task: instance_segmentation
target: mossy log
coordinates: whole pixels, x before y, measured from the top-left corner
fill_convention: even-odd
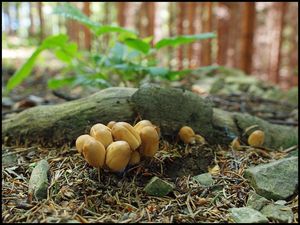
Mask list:
[[[171,88],[163,88],[152,85],[146,85],[138,89],[132,88],[122,88],[118,87],[105,89],[85,98],[80,99],[56,105],[46,106],[39,106],[28,109],[8,119],[2,121],[2,142],[10,145],[14,144],[21,145],[38,144],[46,147],[55,146],[61,146],[66,144],[73,145],[77,137],[82,134],[87,133],[93,124],[98,123],[106,124],[110,121],[125,121],[131,123],[139,119],[148,119],[160,127],[163,136],[176,136],[181,126],[187,125],[193,128],[195,132],[202,135],[210,144],[228,144],[234,137],[239,136],[244,132],[247,127],[256,124],[266,132],[266,138],[265,147],[277,148],[281,147],[286,148],[298,144],[298,130],[290,127],[271,124],[265,121],[247,114],[235,113],[226,112],[222,110],[213,108],[210,102],[191,92],[186,90]]]

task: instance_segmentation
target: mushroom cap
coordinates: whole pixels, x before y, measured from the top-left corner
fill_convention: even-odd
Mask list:
[[[141,140],[140,136],[136,130],[128,123],[124,122],[118,122],[113,126],[112,130],[112,134],[116,141],[122,140],[127,142],[132,150],[136,150],[140,145],[141,144]]]
[[[131,155],[128,165],[132,165],[130,166],[138,164],[140,161],[140,157],[141,159],[140,154],[138,151],[133,151],[131,154]]]
[[[111,129],[103,124],[99,123],[98,123],[94,125],[93,125],[90,130],[90,135],[103,144],[105,148],[110,144],[113,142],[113,138],[111,133]]]
[[[125,141],[115,141],[108,146],[106,152],[106,156],[105,163],[107,167],[111,170],[115,172],[122,172],[126,167],[127,166],[131,156],[131,150],[129,144]]]
[[[91,137],[92,138],[87,139],[84,144],[83,147],[83,155],[88,164],[94,167],[103,167],[105,160],[106,151],[104,146],[102,143]]]
[[[89,136],[91,135],[85,134],[84,135],[80,135],[76,140],[75,144],[76,146],[76,150],[77,148],[78,152],[82,154],[83,146],[86,140],[93,137]]]
[[[186,144],[191,144],[195,143],[195,133],[191,127],[187,126],[183,126],[180,130],[179,132],[179,136],[182,141]]]
[[[240,148],[240,143],[238,139],[238,137],[236,137],[236,139],[235,137],[231,143],[231,145],[232,149],[237,150],[241,149]]]
[[[107,128],[108,126],[111,130],[114,125],[115,123],[116,125],[116,121],[111,121],[107,124]]]
[[[159,136],[156,130],[153,126],[146,126],[142,128],[140,132],[141,141],[142,141],[140,148],[140,153],[145,156],[148,157],[152,157],[155,155],[159,148]]]
[[[265,136],[264,132],[260,130],[256,130],[250,134],[248,138],[248,143],[250,146],[257,147],[262,146],[264,142]]]

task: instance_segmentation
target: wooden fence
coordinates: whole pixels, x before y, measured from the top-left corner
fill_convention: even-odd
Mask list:
[[[238,68],[265,81],[273,82],[284,88],[288,88],[298,85],[298,2],[191,2],[72,2],[92,19],[103,24],[113,24],[137,30],[141,37],[154,36],[154,43],[161,38],[168,36],[209,32],[217,32],[217,38],[194,43],[174,49],[168,49],[165,53],[160,55],[170,67],[178,69],[189,67],[196,67],[214,64],[223,65]],[[36,35],[41,39],[48,35],[66,31],[72,40],[76,41],[81,48],[91,49],[96,41],[86,27],[74,21],[53,16],[49,11],[56,5],[62,3],[39,2],[19,2],[5,3],[2,8],[2,19],[4,13],[7,17],[4,31],[9,34],[18,34],[27,37]],[[26,17],[30,22],[25,26],[14,27],[12,21],[20,22]],[[21,8],[27,6],[29,13],[20,15]],[[22,28],[26,27],[26,32],[19,32]]]

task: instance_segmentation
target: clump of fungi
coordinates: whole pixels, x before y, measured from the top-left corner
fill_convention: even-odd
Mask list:
[[[89,134],[80,135],[76,140],[76,147],[79,153],[81,153],[89,165],[98,168],[105,168],[113,172],[123,172],[127,166],[133,166],[139,164],[142,159],[152,158],[157,152],[159,148],[160,129],[148,120],[142,120],[133,126],[126,122],[119,122],[111,121],[106,125],[99,123],[92,126]],[[205,143],[204,137],[196,135],[192,128],[183,125],[178,134],[181,140],[186,144],[195,144],[196,142]]]
[[[86,134],[79,136],[76,140],[76,147],[78,152],[82,154],[88,164],[97,168],[106,168],[113,172],[123,172],[127,166],[132,166],[137,164],[141,161],[141,157],[146,158],[153,157],[159,149],[159,138],[160,134],[159,128],[154,125],[148,120],[142,120],[133,127],[128,122],[119,122],[111,121],[106,125],[99,123],[92,126],[90,130],[90,135]]]

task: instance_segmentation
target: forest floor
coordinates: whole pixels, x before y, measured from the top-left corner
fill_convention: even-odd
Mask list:
[[[249,194],[253,189],[243,176],[244,170],[252,166],[261,164],[280,159],[288,154],[282,150],[266,151],[260,149],[246,147],[239,151],[233,149],[229,146],[211,146],[207,144],[185,145],[176,140],[167,140],[163,138],[160,141],[160,149],[153,160],[144,162],[127,170],[121,174],[117,174],[106,171],[102,171],[100,175],[96,169],[89,166],[74,147],[48,148],[33,146],[26,147],[2,145],[2,221],[7,223],[18,222],[118,222],[126,223],[133,222],[162,222],[166,223],[177,222],[232,222],[229,216],[229,208],[246,206]],[[2,119],[6,118],[13,113],[17,113],[29,107],[41,104],[56,104],[65,100],[56,96],[46,88],[46,78],[41,74],[27,81],[13,92],[4,104],[2,99]],[[28,185],[32,169],[40,159],[47,159],[50,166],[49,183],[47,198],[41,201],[37,201],[28,195]],[[192,171],[177,177],[172,175],[170,168],[175,169],[172,164],[176,159],[185,157],[196,152],[203,154],[210,153],[213,157],[207,167],[207,171]],[[231,111],[241,111],[240,103],[249,103],[255,114],[255,105],[259,106],[263,100],[245,99],[245,96],[215,96],[211,98],[216,106]],[[145,194],[144,187],[154,175],[174,184],[174,190],[162,198]],[[212,175],[213,183],[208,186],[199,185],[192,177],[207,172]],[[294,214],[294,223],[298,222],[298,196],[297,194],[288,199],[285,205],[291,208]],[[30,92],[41,98],[41,102],[28,98]],[[288,125],[297,126],[298,122],[290,118]],[[281,120],[285,124],[288,118],[275,118],[277,122]],[[264,118],[260,111],[258,116]],[[184,160],[179,166],[184,166]],[[279,222],[270,220],[270,222]],[[271,104],[279,104],[275,102]]]

